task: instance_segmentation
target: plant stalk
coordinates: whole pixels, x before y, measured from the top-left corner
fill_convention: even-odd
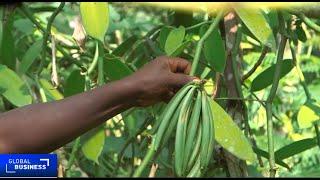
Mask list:
[[[42,58],[40,62],[40,64],[37,71],[37,75],[39,75],[41,72],[43,68],[46,57],[46,51],[47,43],[48,39],[51,34],[51,30],[52,24],[55,18],[63,8],[65,4],[65,2],[61,2],[58,8],[53,12],[48,21],[46,30],[45,30],[43,35],[42,52]]]
[[[214,21],[210,26],[209,28],[203,36],[202,36],[197,45],[195,55],[193,61],[191,70],[190,74],[191,76],[195,75],[195,74],[200,57],[202,48],[204,42],[209,36],[217,26],[219,22],[223,16],[223,12],[221,10],[217,15]]]
[[[268,145],[269,158],[270,172],[270,177],[275,177],[276,171],[275,160],[274,145],[273,132],[272,111],[272,104],[274,97],[275,97],[279,82],[280,78],[282,61],[283,61],[283,56],[287,39],[283,34],[281,34],[281,38],[277,54],[277,59],[274,77],[273,82],[266,104],[267,124]],[[279,21],[283,20],[282,16],[283,15],[279,14]]]

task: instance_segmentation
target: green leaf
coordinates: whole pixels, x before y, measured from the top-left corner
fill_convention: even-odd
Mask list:
[[[268,23],[273,30],[277,30],[279,25],[278,16],[277,11],[275,10],[270,10],[266,15],[265,13],[266,18],[268,21]]]
[[[104,61],[104,69],[106,76],[107,77],[112,81],[119,80],[133,73],[133,72],[127,65],[122,62],[119,58],[110,56],[106,56],[106,58]]]
[[[251,9],[239,8],[235,8],[236,12],[242,21],[253,34],[260,42],[263,45],[265,45],[271,48],[274,48],[276,43],[273,34],[272,30],[267,20],[260,10],[258,9]]]
[[[134,35],[132,36],[119,45],[115,50],[113,50],[112,54],[116,56],[122,57],[129,49],[130,51],[133,45],[138,39],[139,38],[135,35]]]
[[[105,137],[104,126],[102,125],[98,127],[91,130],[81,137],[82,147],[81,146],[82,151],[86,158],[95,162],[98,164],[99,164],[98,159],[103,149],[105,141]]]
[[[300,41],[305,42],[307,41],[307,38],[305,32],[302,27],[301,25],[298,25],[295,30],[295,32],[297,36]]]
[[[3,30],[3,21],[1,21],[0,24],[0,55],[1,53],[2,42]],[[0,18],[3,19],[3,8],[4,7],[0,6]],[[1,60],[0,58],[0,62],[1,64]]]
[[[320,104],[315,102],[312,102],[308,101],[301,107],[298,113],[297,120],[300,128],[308,128],[312,126],[314,122],[320,120]]]
[[[255,78],[252,82],[251,91],[258,91],[263,89],[267,87],[273,83],[273,79],[275,71],[276,65],[277,64],[274,64],[268,68],[258,75]],[[293,67],[292,60],[290,59],[285,59],[287,60],[283,60],[282,64],[281,69],[280,79],[290,72],[291,71]]]
[[[184,39],[185,33],[185,28],[182,26],[178,27],[180,28],[176,28],[172,30],[171,30],[166,40],[165,47],[165,51],[168,56],[171,56],[182,43]]]
[[[214,123],[214,128],[216,141],[224,148],[236,156],[241,159],[246,160],[253,162],[255,158],[251,145],[239,128],[233,121],[226,111],[225,113],[223,108],[213,100],[211,99],[210,98],[210,102],[211,110],[213,115]]]
[[[37,41],[36,41],[26,52],[23,57],[20,65],[19,68],[18,72],[21,74],[22,74],[26,73],[34,61],[39,55],[41,52],[42,48],[42,39]]]
[[[69,76],[66,81],[66,83],[64,89],[64,96],[67,97],[83,92],[84,92],[85,88],[85,76],[84,76],[80,74],[80,70],[74,70]]]
[[[50,99],[51,100],[60,100],[64,98],[62,94],[54,87],[53,86],[50,82],[45,79],[43,79],[43,78],[39,80],[39,82],[41,86],[44,90],[47,97],[48,96]]]
[[[12,26],[13,18],[14,17],[10,16],[7,21],[6,25],[3,26],[2,39],[0,50],[0,63],[5,65],[9,68],[13,70],[15,70],[15,65],[16,59],[15,54],[16,56],[15,49],[14,38],[12,34],[13,29]]]
[[[7,67],[3,65],[0,65],[0,93],[3,96],[11,103],[15,106],[19,107],[27,105],[32,103],[32,98],[30,94],[27,86],[23,80],[21,80],[19,76],[13,71]]]
[[[305,139],[294,142],[281,148],[275,152],[275,157],[280,160],[282,160],[290,157],[295,155],[312,148],[316,146],[317,144],[317,140],[314,138],[307,138],[309,139]]]
[[[183,51],[190,43],[192,41],[187,41],[185,42],[184,42],[181,44],[180,45],[171,55],[172,57],[176,57],[180,55]]]
[[[223,73],[225,68],[226,62],[226,55],[225,46],[220,34],[218,28],[215,28],[204,43],[203,48],[204,55],[207,61],[211,66],[213,68],[218,72],[219,72]],[[203,25],[200,29],[200,34],[202,37],[209,27],[209,25]]]
[[[14,25],[15,28],[21,32],[27,35],[28,35],[32,34],[35,28],[33,23],[28,19],[26,18],[22,19],[15,20]]]
[[[253,147],[253,151],[258,155],[267,159],[269,159],[269,155],[268,152],[265,151],[261,149]],[[288,166],[285,162],[281,161],[283,160],[275,159],[275,163],[288,169],[289,171],[290,169],[289,164]]]
[[[80,2],[80,11],[83,25],[87,34],[94,38],[98,39],[102,42],[104,42],[104,36],[107,31],[109,24],[109,14],[108,3],[106,2]]]
[[[159,35],[159,45],[162,50],[165,50],[165,44],[168,36],[170,32],[173,28],[168,26],[165,26],[161,28]]]

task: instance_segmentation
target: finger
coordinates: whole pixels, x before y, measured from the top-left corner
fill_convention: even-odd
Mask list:
[[[174,58],[170,58],[169,60],[169,64],[170,68],[173,73],[180,73],[189,74],[189,73],[191,69],[191,63],[187,60],[182,58],[176,57]]]
[[[177,89],[177,88],[179,89],[186,84],[191,81],[197,78],[192,76],[191,76],[180,73],[173,73],[170,79],[169,86],[170,84],[171,88]]]

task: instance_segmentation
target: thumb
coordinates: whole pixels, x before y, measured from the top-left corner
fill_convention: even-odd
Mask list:
[[[185,74],[179,73],[174,73],[174,74],[171,79],[169,83],[172,88],[177,89],[175,88],[180,88],[182,87],[189,82],[195,79],[199,79],[197,77],[191,76]]]

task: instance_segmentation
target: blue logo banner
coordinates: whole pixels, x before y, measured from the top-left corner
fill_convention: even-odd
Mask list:
[[[0,177],[57,177],[58,170],[57,155],[55,154],[0,154]]]

